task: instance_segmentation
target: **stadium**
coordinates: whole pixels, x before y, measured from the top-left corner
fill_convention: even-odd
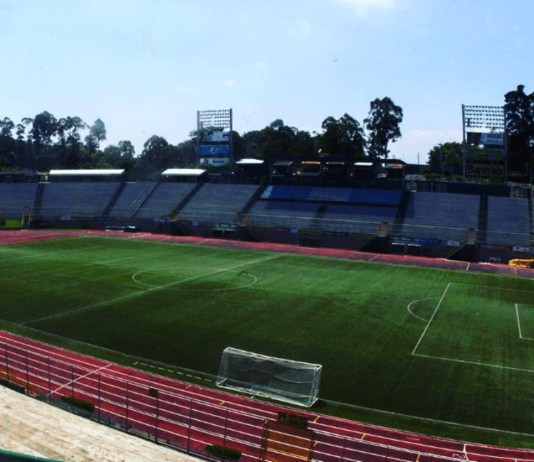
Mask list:
[[[229,175],[213,175],[202,169],[170,169],[151,179],[133,179],[120,170],[55,170],[33,177],[11,173],[0,182],[0,213],[6,225],[0,232],[2,311],[0,343],[0,377],[4,385],[115,428],[205,459],[354,461],[401,460],[533,460],[531,423],[534,321],[532,252],[533,220],[532,191],[527,187],[419,181],[396,177],[375,182],[363,181],[361,170],[320,164],[291,170],[288,161],[265,169],[261,162],[244,161]]]

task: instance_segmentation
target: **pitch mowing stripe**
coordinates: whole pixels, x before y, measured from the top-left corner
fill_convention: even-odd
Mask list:
[[[282,257],[282,255],[273,255],[233,266],[216,270],[205,274],[184,279],[179,281],[175,281],[161,286],[148,288],[148,289],[128,294],[118,297],[100,302],[84,307],[64,312],[53,314],[22,323],[19,324],[25,326],[44,321],[59,319],[75,314],[82,313],[110,305],[116,302],[127,300],[141,296],[187,282],[223,272],[230,271],[250,265],[276,259]]]
[[[427,332],[443,301],[451,285],[451,282],[449,282],[442,295],[438,303],[423,332],[420,337],[411,354],[415,355],[418,348]]]

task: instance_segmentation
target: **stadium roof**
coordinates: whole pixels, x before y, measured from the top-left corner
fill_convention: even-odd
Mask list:
[[[241,165],[259,165],[264,163],[264,160],[258,159],[249,158],[245,158],[236,162],[236,164]]]
[[[120,175],[124,173],[124,169],[84,169],[70,170],[66,169],[64,170],[50,170],[49,175],[79,176],[85,176],[89,175],[98,176],[103,176]]]
[[[207,171],[203,169],[185,168],[171,168],[162,172],[161,174],[167,176],[199,176],[206,172]]]

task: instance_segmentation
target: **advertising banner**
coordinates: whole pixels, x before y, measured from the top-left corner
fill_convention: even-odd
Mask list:
[[[502,165],[476,164],[478,163],[468,163],[466,167],[466,174],[469,176],[492,178],[503,177],[504,175],[504,166]]]
[[[229,145],[225,144],[218,145],[200,145],[200,157],[211,157],[209,156],[218,157],[225,157],[229,156]]]

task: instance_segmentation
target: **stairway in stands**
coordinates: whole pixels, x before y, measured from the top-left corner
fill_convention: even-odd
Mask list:
[[[484,242],[487,240],[488,220],[488,204],[489,202],[487,194],[481,194],[480,197],[479,209],[478,224],[478,231],[477,240],[480,242]]]

